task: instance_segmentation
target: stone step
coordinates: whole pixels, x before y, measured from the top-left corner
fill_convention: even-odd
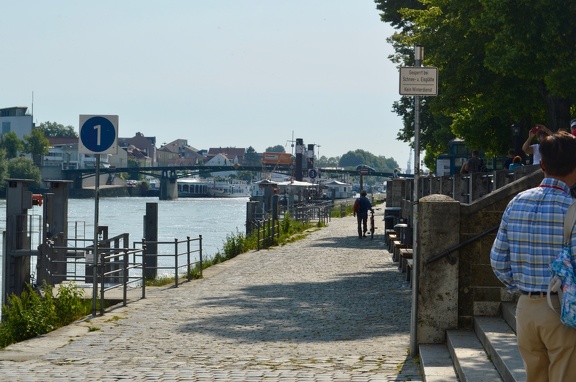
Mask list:
[[[474,331],[468,330],[447,330],[447,345],[460,381],[464,382],[497,381],[504,381],[501,377]]]
[[[503,317],[478,316],[474,318],[474,330],[489,357],[501,376],[503,381],[508,382],[526,381],[526,374],[521,356],[517,346],[517,339],[515,333]]]
[[[501,312],[502,316],[515,333],[516,333],[516,302],[502,302],[501,305]]]
[[[447,347],[443,344],[423,344],[419,346],[420,363],[424,381],[429,382],[457,382],[458,378],[454,366],[453,362]]]

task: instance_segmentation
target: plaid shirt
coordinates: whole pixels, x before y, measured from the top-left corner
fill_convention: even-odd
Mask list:
[[[553,178],[545,178],[538,187],[520,193],[509,203],[503,215],[499,230],[490,255],[492,268],[495,274],[509,289],[514,290],[518,289],[527,292],[546,292],[551,274],[548,266],[562,250],[563,242],[563,226],[566,213],[573,200],[571,196],[569,187],[563,182]],[[573,254],[576,254],[576,231],[574,229],[571,242]]]

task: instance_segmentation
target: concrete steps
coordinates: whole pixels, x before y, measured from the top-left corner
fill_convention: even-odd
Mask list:
[[[480,316],[474,318],[474,330],[449,330],[446,334],[448,343],[437,345],[420,345],[419,350],[424,381],[430,382],[467,381],[471,382],[484,381],[493,381],[516,382],[525,381],[526,377],[522,359],[517,347],[515,331],[515,303],[502,303],[501,316],[496,317]]]

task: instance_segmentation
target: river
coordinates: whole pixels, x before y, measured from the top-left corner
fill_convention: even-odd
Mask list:
[[[165,241],[184,240],[188,236],[195,238],[202,234],[204,257],[211,257],[222,249],[227,236],[238,232],[245,233],[246,204],[249,198],[186,198],[170,201],[161,201],[156,198],[132,197],[123,197],[119,198],[100,198],[99,205],[99,226],[108,226],[109,238],[124,233],[129,233],[130,242],[139,241],[143,238],[143,218],[146,213],[146,203],[158,203],[158,241]],[[68,206],[68,232],[69,243],[76,235],[80,238],[93,239],[93,234],[95,203],[94,199],[69,199]],[[27,212],[32,221],[32,248],[36,249],[40,236],[42,207],[35,206]],[[4,231],[6,216],[6,200],[0,200],[0,231]],[[169,250],[170,245],[159,248],[159,254]],[[3,264],[3,254],[0,253],[0,264]],[[2,287],[2,275],[0,271],[0,290]]]

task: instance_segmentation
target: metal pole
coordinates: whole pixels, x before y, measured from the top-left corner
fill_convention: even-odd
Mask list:
[[[94,154],[96,159],[95,168],[95,201],[94,222],[93,263],[93,278],[92,315],[95,316],[96,315],[98,294],[97,290],[98,286],[97,272],[98,262],[98,237],[99,215],[99,188],[100,166],[100,154]]]
[[[419,287],[419,279],[420,259],[418,253],[418,225],[419,221],[418,216],[419,187],[420,167],[420,96],[415,96],[415,102],[414,111],[415,115],[414,152],[414,160],[413,215],[413,260],[414,266],[412,272],[413,272],[411,322],[411,328],[410,351],[412,356],[418,355],[418,309]],[[423,46],[415,46],[415,66],[420,68],[423,58]]]

